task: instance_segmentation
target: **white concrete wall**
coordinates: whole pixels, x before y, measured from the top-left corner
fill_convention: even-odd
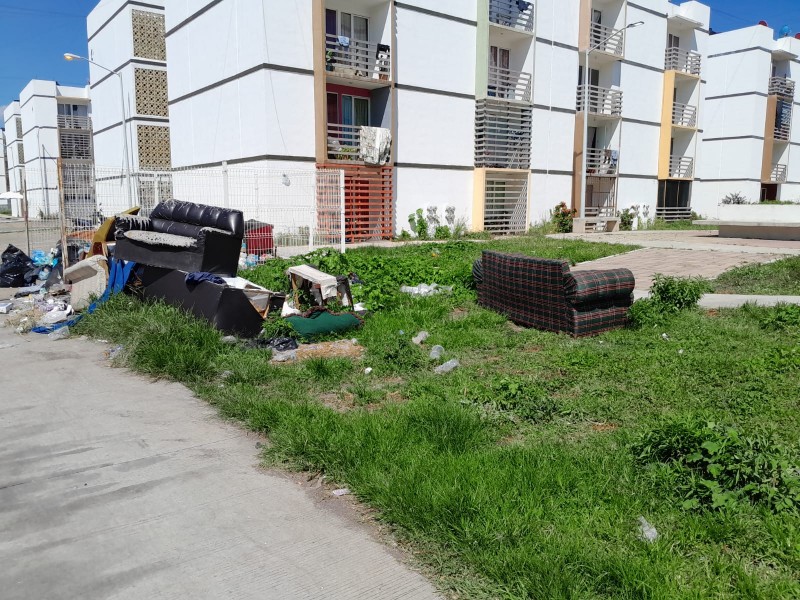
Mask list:
[[[462,219],[471,226],[474,179],[472,170],[425,169],[421,168],[396,167],[395,175],[396,203],[395,207],[396,221],[395,226],[398,233],[403,229],[409,230],[408,215],[421,207],[424,211],[430,206],[438,206],[438,213],[444,225],[445,209],[449,206],[456,207],[456,220]]]

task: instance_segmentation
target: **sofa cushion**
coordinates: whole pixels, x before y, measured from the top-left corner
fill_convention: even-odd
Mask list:
[[[198,237],[203,226],[194,224],[179,222],[158,218],[151,218],[151,230],[157,232],[182,236],[193,237]]]
[[[564,283],[567,300],[574,306],[591,304],[602,301],[614,296],[630,296],[635,286],[635,280],[632,272],[628,269],[613,269],[609,270],[578,271],[566,274]]]
[[[212,227],[226,231],[239,238],[244,237],[244,224],[243,213],[238,210],[175,200],[171,200],[157,204],[150,216],[154,221],[158,219],[202,227]],[[181,233],[175,230],[168,233]]]
[[[123,235],[128,239],[135,242],[156,246],[166,246],[176,248],[194,249],[197,245],[197,240],[193,237],[150,231],[130,230]]]

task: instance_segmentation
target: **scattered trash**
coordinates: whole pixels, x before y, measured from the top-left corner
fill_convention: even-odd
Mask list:
[[[417,335],[412,338],[412,342],[415,344],[420,345],[425,342],[428,338],[430,334],[426,331],[420,331]]]
[[[663,333],[661,337],[665,340],[667,341],[671,340],[670,339],[667,333]]]
[[[434,283],[430,285],[426,284],[422,284],[417,286],[401,286],[400,291],[414,296],[420,296],[422,297],[434,295],[443,292],[451,292],[453,288],[452,286],[440,286]]]
[[[220,343],[233,345],[237,343],[238,339],[237,340],[236,336],[228,335],[230,336],[225,336],[221,338]]]
[[[124,350],[124,346],[119,345],[107,351],[106,351],[105,355],[108,360],[112,361]]]
[[[655,527],[648,522],[643,516],[639,516],[637,520],[639,525],[640,535],[640,539],[647,542],[651,543],[655,542],[659,538],[659,534]]]
[[[399,336],[401,336],[405,335],[405,331],[403,330],[399,330],[398,333]]]
[[[438,360],[442,356],[444,352],[444,348],[440,345],[435,345],[431,350],[429,355],[430,359],[434,360]]]
[[[358,341],[356,338],[353,338],[349,341],[354,345],[358,345],[359,342]]]
[[[368,375],[372,373],[373,371],[374,370],[370,367],[366,367],[364,371],[364,374]]]
[[[277,363],[282,363],[297,360],[297,350],[289,350],[284,352],[274,351],[272,355],[271,361]]]
[[[679,355],[683,355],[684,354],[684,350],[683,349],[679,349],[678,353]]]
[[[258,443],[257,441],[255,445],[256,449],[260,449],[264,446],[263,445],[260,441]]]
[[[298,315],[302,315],[301,311],[295,308],[292,301],[288,299],[286,299],[283,305],[281,312],[281,317],[284,318],[289,316]]]
[[[21,250],[10,243],[0,257],[0,287],[22,287],[26,285],[30,285],[37,277],[38,271],[31,259]]]
[[[48,339],[52,341],[56,341],[69,338],[70,336],[70,331],[69,327],[65,326],[55,330],[47,334]]]
[[[361,313],[366,313],[367,311],[366,306],[362,303],[356,303],[353,308],[354,312]]]
[[[22,298],[33,294],[37,294],[43,292],[43,286],[39,284],[40,285],[36,285],[24,287],[18,289],[14,296],[16,298]]]
[[[287,353],[292,353],[292,357],[281,361],[276,360],[276,355],[280,356],[281,353],[273,351],[272,362],[286,362],[290,360],[304,361],[313,358],[338,358],[361,359],[364,353],[364,348],[350,340],[337,340],[337,341],[308,344],[299,345],[296,350],[288,350]]]
[[[59,307],[49,311],[40,319],[40,324],[52,325],[64,321],[75,312],[70,305],[66,305],[66,307],[62,309]]]
[[[434,373],[439,374],[449,373],[461,365],[457,359],[453,359],[439,366],[434,369]]]
[[[273,338],[266,341],[265,347],[271,349],[276,352],[284,352],[298,349],[298,344],[295,339],[287,337],[280,337],[278,338]]]
[[[0,314],[9,314],[14,305],[13,302],[9,301],[3,301],[1,302],[0,303]]]
[[[347,488],[343,488],[332,491],[332,495],[339,497],[346,495],[348,495],[352,492]]]

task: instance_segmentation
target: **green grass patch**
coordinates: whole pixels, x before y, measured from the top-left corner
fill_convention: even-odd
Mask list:
[[[443,278],[436,283],[463,285],[454,295],[418,299],[392,295],[385,309],[376,311],[356,335],[367,352],[362,362],[323,358],[303,364],[269,365],[269,352],[220,344],[219,334],[176,309],[116,297],[79,325],[80,331],[125,344],[125,355],[132,367],[185,382],[227,416],[271,437],[267,457],[273,464],[325,473],[330,479],[347,486],[416,551],[417,558],[443,590],[461,598],[800,598],[800,516],[783,495],[774,503],[761,501],[772,492],[769,465],[774,460],[790,491],[800,436],[800,358],[795,316],[751,306],[710,315],[692,308],[665,316],[656,327],[622,330],[586,340],[510,327],[503,317],[477,306],[466,282]],[[442,246],[395,249],[399,263],[407,254],[441,267],[434,274],[458,273]],[[659,530],[659,540],[652,544],[639,540],[636,521],[641,514]],[[716,504],[701,482],[716,477],[730,495]],[[433,375],[434,365],[457,357],[463,366],[448,375]],[[454,246],[459,259],[470,263],[481,248]],[[409,338],[423,328],[432,334],[422,349],[411,344]],[[428,359],[428,348],[439,343],[447,350],[439,362]],[[761,476],[752,497],[737,481]],[[330,407],[328,399],[346,397],[346,406]],[[393,252],[363,251],[389,261]],[[351,265],[366,267],[354,251]]]
[[[800,295],[800,256],[784,259],[764,264],[753,264],[735,268],[720,275],[713,283],[715,293],[730,294],[789,295]]]

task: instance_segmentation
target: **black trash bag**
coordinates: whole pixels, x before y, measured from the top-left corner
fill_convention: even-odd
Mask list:
[[[38,274],[37,268],[29,257],[22,251],[13,245],[9,244],[7,248],[0,256],[2,263],[0,266],[0,287],[25,287],[30,285],[35,281]]]

